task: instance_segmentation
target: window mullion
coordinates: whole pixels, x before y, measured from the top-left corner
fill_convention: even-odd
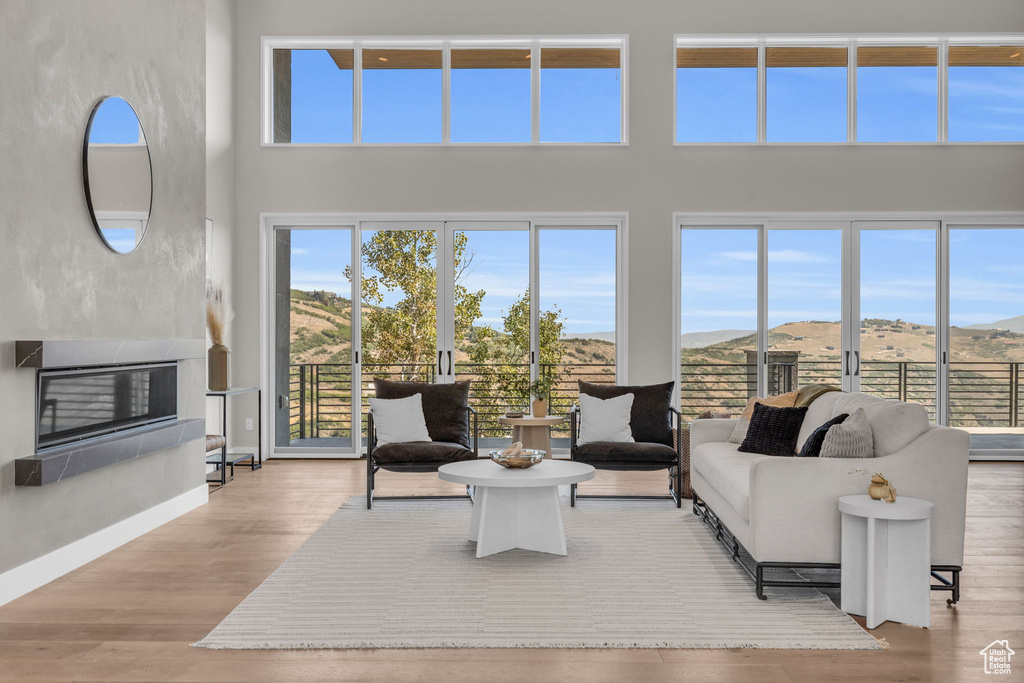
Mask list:
[[[757,85],[756,88],[757,112],[756,116],[757,120],[757,142],[762,143],[766,142],[766,56],[766,51],[765,42],[758,43]]]
[[[948,41],[940,41],[938,48],[937,62],[938,74],[938,95],[938,142],[948,142],[948,74],[948,49],[949,45]]]
[[[531,46],[531,142],[535,144],[540,142],[539,128],[540,126],[540,48],[538,42],[533,42]]]
[[[353,144],[360,144],[362,141],[361,137],[362,119],[362,47],[358,44],[353,46]]]
[[[851,41],[847,49],[848,56],[847,67],[847,142],[852,143],[857,141],[857,50],[858,46],[856,41]]]
[[[442,142],[446,144],[450,142],[451,116],[451,48],[449,42],[443,46],[442,59]]]

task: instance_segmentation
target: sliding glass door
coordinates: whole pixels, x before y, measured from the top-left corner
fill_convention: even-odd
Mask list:
[[[511,427],[497,422],[500,416],[510,410],[528,411],[530,402],[532,321],[530,297],[530,227],[527,221],[456,221],[446,223],[451,276],[450,289],[452,294],[446,301],[445,359],[441,369],[449,381],[471,381],[470,404],[477,411],[482,444],[492,446],[511,438]]]
[[[532,396],[549,399],[549,414],[565,415],[576,395],[576,380],[615,383],[619,366],[617,337],[619,225],[568,221],[541,225],[529,220],[355,220],[351,226],[272,227],[272,309],[269,313],[271,345],[268,363],[276,390],[273,444],[278,455],[306,457],[357,455],[365,444],[366,413],[375,378],[436,383],[470,380],[470,403],[478,413],[482,446],[507,443],[512,431],[497,419],[508,410],[529,411]]]
[[[1024,287],[1024,265],[1020,262],[1024,249],[1024,225],[953,225],[949,231],[949,382],[948,421],[950,426],[965,429],[971,433],[972,451],[990,456],[1024,454]]]
[[[801,385],[816,383],[840,386],[843,382],[844,319],[843,310],[843,225],[818,222],[807,225],[773,224],[767,226],[766,270],[767,346],[760,358],[765,365],[767,393],[771,395],[793,391]]]
[[[854,252],[858,260],[858,286],[855,304],[859,303],[852,349],[855,361],[851,370],[852,389],[886,398],[920,403],[926,407],[933,422],[937,419],[938,374],[937,369],[936,271],[939,223],[931,221],[854,222]]]
[[[973,454],[996,457],[1024,455],[1024,300],[1020,254],[1024,253],[1024,224],[957,224],[934,220],[816,220],[764,221],[751,225],[706,223],[706,215],[691,223],[680,220],[680,406],[690,418],[708,409],[735,413],[749,396],[779,394],[807,384],[819,383],[924,405],[932,421],[970,431]]]
[[[353,320],[351,265],[353,226],[339,227],[280,228],[274,232],[274,376],[275,392],[274,447],[301,452],[314,452],[321,449],[346,450],[353,448],[353,434],[359,433],[353,422],[353,380],[355,376],[353,334],[358,327]]]

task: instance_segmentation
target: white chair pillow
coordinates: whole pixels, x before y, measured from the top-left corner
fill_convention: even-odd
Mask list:
[[[391,399],[368,398],[374,421],[377,437],[377,445],[384,445],[394,443],[421,442],[431,441],[426,425],[422,404],[422,395],[417,393],[405,398]]]
[[[580,397],[581,426],[577,446],[595,442],[635,442],[630,428],[631,411],[634,397],[632,393],[604,400],[582,393]]]

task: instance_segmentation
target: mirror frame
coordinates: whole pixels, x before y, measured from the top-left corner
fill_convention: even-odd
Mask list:
[[[117,95],[107,95],[100,98],[90,113],[84,136],[82,161],[83,181],[86,201],[91,219],[97,234],[105,246],[113,253],[123,255],[135,252],[142,243],[149,230],[149,223],[152,217],[152,209],[154,193],[153,164],[147,134],[138,113],[130,102],[124,97]],[[150,195],[147,210],[147,219],[145,229],[132,250],[128,251],[120,251],[114,248],[107,240],[99,223],[93,203],[89,173],[89,152],[91,131],[95,118],[101,107],[106,101],[114,98],[121,99],[132,111],[138,122],[143,138],[146,142],[147,161],[149,168],[149,187]]]

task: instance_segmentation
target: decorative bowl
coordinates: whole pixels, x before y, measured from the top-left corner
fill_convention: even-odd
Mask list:
[[[489,452],[490,459],[503,467],[511,469],[523,469],[531,467],[542,461],[546,453],[544,450],[524,449],[519,453],[514,455],[503,455],[500,450],[493,450]]]

